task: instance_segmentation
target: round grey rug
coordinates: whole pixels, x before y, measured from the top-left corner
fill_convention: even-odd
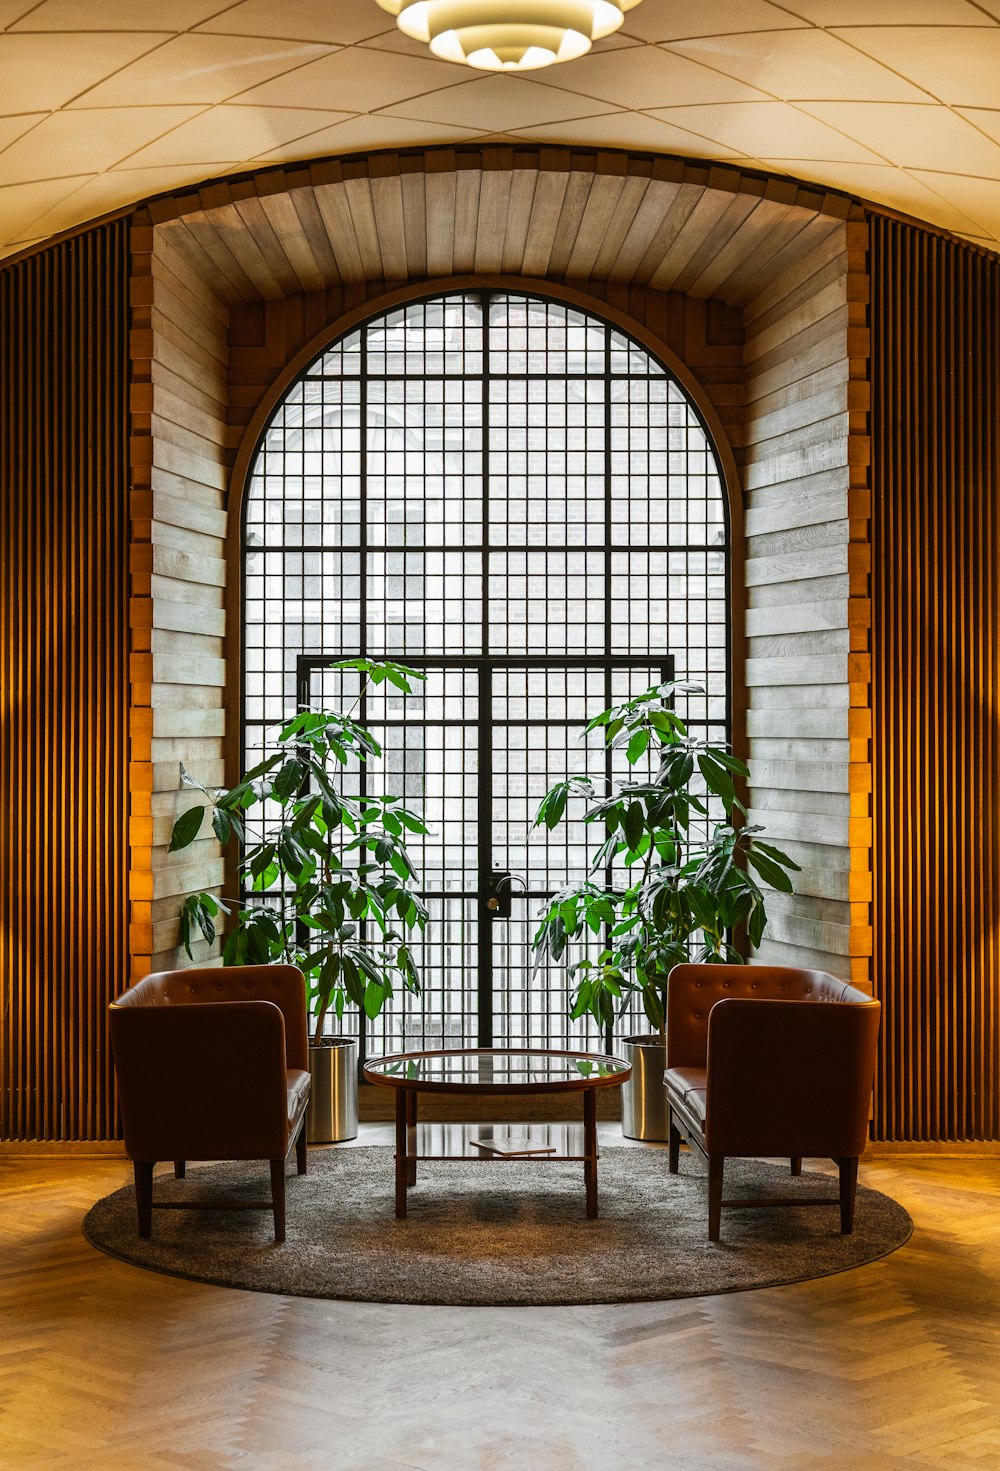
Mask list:
[[[706,1183],[700,1163],[682,1154],[680,1175],[669,1175],[666,1150],[605,1146],[599,1164],[599,1220],[586,1220],[582,1168],[556,1163],[477,1161],[467,1164],[421,1164],[418,1183],[409,1193],[409,1215],[399,1222],[393,1214],[393,1151],[384,1145],[310,1151],[308,1176],[287,1178],[287,1242],[275,1247],[270,1213],[234,1211],[154,1211],[151,1241],[137,1236],[133,1188],[126,1187],[99,1201],[86,1216],[82,1230],[92,1246],[138,1266],[214,1284],[282,1294],[380,1302],[474,1306],[591,1304],[664,1299],[746,1290],[836,1273],[882,1257],[907,1242],[913,1226],[906,1210],[885,1195],[859,1186],[854,1235],[840,1236],[837,1208],[723,1209],[721,1243],[707,1241]],[[252,1164],[222,1164],[189,1169],[186,1182],[157,1176],[154,1198],[269,1198],[268,1169]],[[787,1167],[735,1160],[726,1166],[726,1197],[836,1195],[836,1180],[814,1174],[790,1179]]]

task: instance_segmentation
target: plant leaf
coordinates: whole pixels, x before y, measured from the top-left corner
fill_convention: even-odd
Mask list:
[[[649,745],[650,733],[647,728],[640,728],[632,733],[627,746],[626,756],[629,764],[634,765],[646,751]]]
[[[176,851],[187,847],[196,837],[201,827],[205,810],[205,806],[195,806],[188,809],[178,817],[173,827],[168,851]]]

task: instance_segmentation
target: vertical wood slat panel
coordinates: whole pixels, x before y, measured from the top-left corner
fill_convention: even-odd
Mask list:
[[[119,222],[91,231],[0,272],[0,801],[0,1135],[14,1139],[97,1139],[115,1133],[115,1104],[105,1004],[127,984],[126,881],[127,685],[127,226]]]
[[[996,727],[1000,676],[998,537],[1000,518],[1000,264],[898,222],[874,218],[873,229],[873,706],[875,987],[884,1005],[876,1137],[921,1140],[979,1140],[1000,1138],[997,1013],[998,846],[1000,842],[1000,760]]]

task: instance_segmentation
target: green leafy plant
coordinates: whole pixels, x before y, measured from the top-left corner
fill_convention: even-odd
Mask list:
[[[347,1003],[358,1005],[370,1019],[378,1015],[398,985],[416,994],[421,987],[405,932],[425,927],[428,911],[416,892],[416,872],[406,848],[406,835],[427,833],[423,821],[395,795],[348,795],[344,789],[347,772],[382,755],[378,741],[353,716],[352,712],[304,709],[282,726],[277,736],[276,751],[246,773],[234,787],[212,790],[201,785],[181,767],[181,781],[206,799],[185,811],[173,826],[170,851],[186,848],[203,830],[207,817],[219,842],[239,844],[238,869],[245,898],[224,902],[206,891],[188,897],[181,912],[181,940],[190,957],[193,938],[200,932],[209,943],[215,941],[220,913],[233,916],[222,950],[225,965],[287,961],[299,965],[308,979],[316,1040],[321,1038],[328,1013],[341,1018]],[[333,668],[355,671],[374,686],[387,683],[405,695],[425,676],[401,664],[357,659],[342,661]]]
[[[743,959],[731,937],[744,931],[753,947],[759,945],[766,923],[765,895],[757,880],[785,893],[793,891],[789,871],[799,868],[787,855],[758,836],[763,830],[747,823],[747,811],[737,792],[737,779],[749,777],[747,765],[724,749],[692,736],[671,704],[676,692],[703,693],[698,686],[668,682],[603,711],[587,723],[584,736],[600,730],[605,748],[624,749],[629,768],[644,762],[650,775],[621,780],[611,789],[581,774],[556,783],[542,798],[533,826],[553,830],[577,801],[584,802],[583,822],[594,830],[596,844],[585,881],[562,888],[549,902],[533,940],[537,969],[545,958],[564,964],[575,987],[570,1006],[573,1019],[589,1014],[608,1028],[637,991],[650,1024],[663,1032],[667,975],[681,961],[737,962]],[[597,954],[574,956],[576,946],[592,949],[603,939]]]

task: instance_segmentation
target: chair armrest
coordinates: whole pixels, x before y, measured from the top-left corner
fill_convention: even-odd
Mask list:
[[[147,1007],[110,1006],[111,1034],[128,1155],[137,1160],[283,1158],[288,1140],[284,1021],[280,1008],[269,1001],[247,1001]]]
[[[732,1155],[800,1155],[841,1157],[861,1154],[866,1143],[881,1005],[874,1001],[861,1004],[733,998],[717,1002],[711,1010],[708,1031],[706,1143],[709,1153]]]

